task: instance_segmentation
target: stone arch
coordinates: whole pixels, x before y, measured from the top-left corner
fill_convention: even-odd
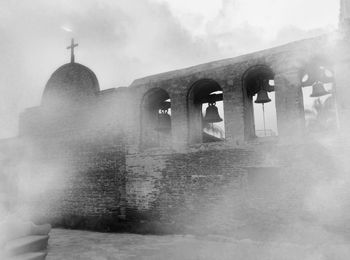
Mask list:
[[[256,123],[257,119],[254,112],[254,102],[253,97],[257,96],[257,93],[263,88],[267,91],[268,95],[272,92],[274,92],[274,80],[275,74],[271,67],[267,65],[263,64],[257,64],[259,65],[252,66],[245,71],[242,77],[242,85],[244,109],[244,135],[246,140],[247,140],[261,136],[272,136],[277,135],[277,126],[275,131],[272,129],[265,129],[265,111],[262,115],[263,126],[263,132],[260,134],[261,129],[256,129]],[[272,107],[274,124],[277,125],[276,107],[274,102]]]
[[[155,87],[147,91],[144,95],[142,99],[140,109],[141,143],[142,147],[147,148],[163,146],[170,146],[171,142],[171,102],[169,93],[165,90],[159,87]]]
[[[224,139],[225,134],[224,132],[223,95],[223,90],[219,83],[212,79],[200,79],[193,83],[189,89],[187,96],[188,129],[188,142],[191,144],[195,143],[210,142],[220,141]],[[206,113],[210,110],[212,111],[218,109],[219,116],[218,121],[221,117],[221,122],[211,122],[209,115],[214,113]],[[209,106],[213,107],[208,109]],[[218,102],[220,104],[216,106]]]

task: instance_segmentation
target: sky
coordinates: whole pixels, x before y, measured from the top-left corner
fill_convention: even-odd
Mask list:
[[[39,105],[46,82],[55,69],[69,61],[71,55],[66,48],[73,36],[80,46],[76,50],[76,61],[90,67],[97,76],[101,89],[130,85],[137,78],[207,62],[235,56],[279,45],[291,41],[314,36],[337,29],[339,10],[339,1],[331,0],[184,0],[35,0],[28,1],[11,0],[0,0],[0,45],[2,52],[0,63],[0,120],[1,124],[0,138],[16,136],[18,126],[18,116],[25,108]]]

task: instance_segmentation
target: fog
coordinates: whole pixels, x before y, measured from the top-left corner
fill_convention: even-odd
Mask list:
[[[262,16],[266,23],[260,23],[256,16],[264,4],[251,1],[218,1],[217,5],[204,5],[196,12],[197,1],[190,2],[188,9],[184,8],[184,1],[175,2],[168,0],[162,0],[132,2],[124,0],[112,1],[13,1],[0,2],[0,29],[3,36],[0,41],[3,53],[0,63],[1,96],[0,117],[0,138],[14,137],[17,133],[19,113],[27,107],[39,105],[44,87],[52,72],[71,58],[66,48],[73,36],[79,44],[76,53],[76,61],[90,67],[96,74],[102,89],[128,85],[136,78],[219,59],[226,58],[329,32],[336,28],[338,7],[336,3],[321,5],[315,20],[311,19],[309,14],[315,13],[314,6],[297,0],[292,3],[270,1],[269,15]],[[348,175],[350,151],[340,149],[341,145],[348,142],[348,135],[338,132],[340,139],[321,134],[309,137],[304,144],[310,144],[297,166],[306,170],[301,172],[282,169],[266,178],[250,183],[248,179],[244,180],[245,188],[239,191],[224,191],[223,200],[191,224],[197,232],[201,225],[211,222],[215,227],[215,220],[219,218],[228,222],[237,221],[234,225],[238,230],[247,229],[237,234],[225,233],[237,239],[249,239],[248,244],[254,240],[264,242],[260,245],[267,252],[286,243],[307,244],[315,248],[306,259],[345,259],[350,255],[347,250],[340,251],[336,248],[326,248],[335,244],[348,244],[349,236],[340,229],[349,229],[350,212],[349,189],[350,179]],[[63,193],[62,187],[72,185],[63,178],[71,165],[59,162],[44,162],[41,158],[43,152],[38,153],[37,148],[30,143],[15,144],[3,142],[2,146],[5,152],[1,156],[2,209],[0,207],[0,218],[19,211],[25,219],[37,214],[27,205],[42,198],[45,204],[46,191]],[[94,124],[104,124],[111,118],[102,116]],[[299,10],[309,22],[294,21],[295,17],[301,17]],[[267,126],[278,132],[275,121]],[[329,14],[319,26],[320,17]],[[226,232],[225,227],[217,227],[218,231]],[[95,114],[105,114],[103,109]],[[57,154],[67,151],[57,149]],[[284,16],[287,11],[289,5],[291,12]],[[308,169],[314,170],[305,175]],[[91,122],[84,122],[89,127]]]

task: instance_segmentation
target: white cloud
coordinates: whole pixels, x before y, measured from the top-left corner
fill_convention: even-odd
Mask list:
[[[263,29],[265,34],[269,36],[276,35],[278,31],[287,26],[295,26],[303,30],[308,30],[321,27],[336,26],[338,22],[339,6],[339,1],[329,0],[266,0],[262,1],[254,0],[211,0],[207,1],[193,0],[154,0],[152,1],[167,3],[173,14],[182,24],[185,28],[189,29],[195,33],[202,32],[204,25],[208,23],[219,23],[218,27],[232,29],[239,27],[243,24],[248,24],[251,26],[256,26]]]

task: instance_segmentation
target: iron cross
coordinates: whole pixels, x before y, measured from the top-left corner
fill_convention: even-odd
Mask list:
[[[71,63],[74,63],[75,62],[74,49],[74,48],[78,46],[79,45],[74,43],[74,38],[72,38],[71,41],[71,45],[67,47],[67,49],[71,49]]]

